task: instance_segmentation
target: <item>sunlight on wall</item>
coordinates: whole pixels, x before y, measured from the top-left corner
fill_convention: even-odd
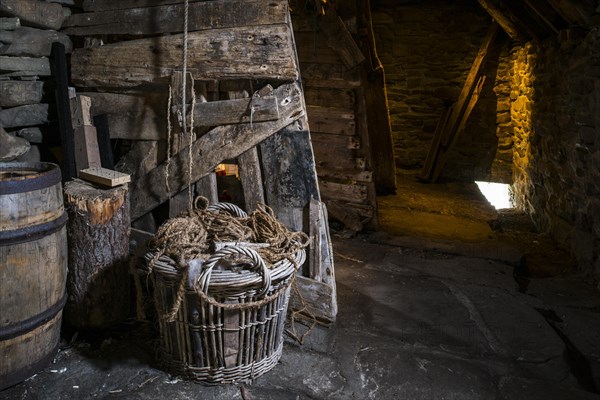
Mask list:
[[[480,191],[486,198],[497,210],[499,209],[514,208],[510,193],[510,185],[506,184],[499,183],[487,182],[475,181]]]

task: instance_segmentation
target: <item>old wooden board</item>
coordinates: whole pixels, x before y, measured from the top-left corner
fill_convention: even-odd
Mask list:
[[[0,76],[17,77],[40,76],[51,76],[50,64],[48,58],[44,57],[22,57],[0,56]]]
[[[363,225],[361,216],[355,211],[351,208],[346,206],[346,203],[339,202],[334,200],[326,200],[328,212],[333,218],[343,223],[346,228],[351,230],[355,232],[359,232],[363,230],[364,225]]]
[[[63,22],[69,12],[69,9],[64,10],[60,4],[51,3],[35,0],[3,0],[0,3],[0,13],[7,15],[18,17],[23,25],[25,24],[37,27],[57,30],[60,29]]]
[[[361,50],[353,39],[352,35],[333,7],[330,7],[325,14],[321,17],[319,26],[324,35],[327,45],[336,53],[347,68],[351,69],[363,62],[365,58]]]
[[[12,31],[0,31],[0,41],[8,44],[0,44],[0,54],[5,55],[34,57],[49,56],[51,53],[52,42],[61,42],[65,47],[66,54],[72,52],[72,43],[68,36],[62,33],[51,30],[46,30],[27,27],[20,27]]]
[[[79,171],[79,178],[92,182],[97,183],[105,187],[115,187],[130,182],[130,175],[100,167],[92,167]]]
[[[215,173],[213,171],[207,175],[199,179],[196,184],[196,195],[201,196],[207,198],[210,204],[214,204],[218,202],[218,195],[217,178]]]
[[[184,5],[181,0],[178,4],[174,4],[151,7],[139,7],[71,15],[63,24],[64,32],[70,35],[82,36],[107,34],[135,35],[168,33],[179,33],[183,31]],[[288,9],[287,0],[275,0],[267,2],[263,0],[219,0],[207,2],[189,2],[188,28],[190,32],[200,30],[229,28],[286,23]]]
[[[354,90],[350,89],[324,88],[312,87],[304,87],[304,94],[306,103],[308,107],[312,106],[329,107],[334,106],[346,112],[354,112],[354,108],[356,100]]]
[[[245,209],[248,213],[256,209],[258,203],[265,203],[264,190],[257,148],[254,147],[249,150],[241,154],[238,158],[239,174],[244,194]]]
[[[301,62],[301,66],[303,86],[317,87],[322,88],[336,88],[347,89],[360,87],[361,83],[360,73],[359,69],[347,70],[346,67],[341,64],[321,64]]]
[[[182,3],[182,0],[83,0],[82,5],[83,10],[87,12],[94,11],[120,10],[143,7],[151,7]],[[203,0],[189,0],[190,4],[198,2]]]
[[[189,33],[188,39],[188,70],[197,80],[218,79],[268,79],[297,80],[298,74],[290,28],[286,24],[209,30]],[[73,83],[84,87],[133,87],[143,84],[160,84],[165,85],[172,74],[181,64],[181,35],[172,35],[146,39],[133,40],[84,49],[76,49],[72,56],[72,75]]]
[[[312,131],[311,134],[311,140],[314,147],[321,147],[328,150],[333,150],[339,148],[348,150],[359,149],[361,146],[361,142],[358,137],[354,136],[344,135],[339,135],[316,132]]]
[[[195,141],[192,146],[192,156],[202,161],[194,165],[191,178],[188,174],[188,148],[184,149],[172,158],[170,164],[170,191],[164,186],[165,167],[164,163],[133,183],[131,191],[132,201],[132,214],[133,220],[151,210],[187,186],[188,181],[195,182],[212,171],[223,160],[235,158],[293,122],[304,115],[301,92],[297,84],[285,84],[276,89],[274,93],[280,101],[280,119],[276,121],[259,122],[252,125],[244,124],[221,126],[210,131]]]
[[[296,230],[303,230],[302,210],[307,206],[311,198],[320,200],[310,136],[305,118],[301,118],[298,122],[288,126],[276,135],[272,136],[260,144],[261,163],[266,202],[275,212],[279,219],[291,229]],[[300,210],[295,212],[291,209]]]
[[[325,167],[321,167],[317,161],[317,172],[318,176],[326,178],[330,178],[336,180],[342,180],[364,182],[372,182],[372,171],[367,171],[356,169],[340,169],[338,170]]]
[[[279,116],[277,100],[276,96],[266,96],[262,97],[254,97],[242,99],[236,99],[202,102],[197,102],[194,111],[194,122],[195,126],[216,126],[229,124],[256,122],[277,120]]]
[[[7,81],[0,81],[0,107],[12,107],[40,103],[42,99],[43,91],[43,82],[37,81],[5,80]]]
[[[309,114],[310,127],[312,131],[335,135],[356,136],[356,124],[353,118],[352,119],[346,118],[338,118],[338,116],[334,114],[330,116]]]
[[[78,176],[82,177],[81,170],[94,167],[98,168],[101,167],[100,157],[97,139],[97,133],[95,127],[87,125],[82,126],[74,126],[74,144],[76,169],[78,171]]]
[[[147,93],[136,95],[130,95],[114,93],[105,93],[83,92],[80,94],[90,97],[92,101],[91,114],[95,116],[102,114],[106,114],[108,121],[110,137],[114,139],[147,140],[153,140],[166,139],[166,120],[167,96],[151,93]]]
[[[317,321],[328,324],[334,321],[337,314],[337,302],[332,301],[335,297],[334,289],[331,285],[311,279],[307,277],[297,276],[294,284],[297,290],[292,290],[290,301],[290,308],[295,311],[306,316],[310,319],[314,317]]]
[[[344,184],[320,180],[319,185],[322,197],[325,199],[331,199],[361,204],[367,202],[367,189],[366,185],[357,183],[358,184]]]

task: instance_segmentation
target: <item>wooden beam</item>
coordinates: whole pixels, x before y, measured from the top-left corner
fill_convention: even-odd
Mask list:
[[[578,2],[567,0],[547,0],[551,7],[567,22],[572,25],[578,25],[586,28],[590,26],[590,22],[591,14],[593,14],[593,3],[583,2],[586,4],[578,4]]]
[[[458,99],[453,108],[447,123],[446,128],[443,132],[441,145],[447,146],[451,140],[455,132],[467,106],[468,102],[475,87],[480,74],[480,70],[484,60],[488,54],[497,33],[498,24],[493,23],[489,28],[485,36],[469,72]]]
[[[277,100],[276,96],[261,96],[248,98],[225,100],[202,102],[196,102],[194,113],[194,126],[216,126],[230,124],[256,122],[271,121],[279,119]]]
[[[372,22],[370,1],[366,0],[360,2],[360,8],[358,21],[359,29],[366,31],[366,38],[361,43],[361,48],[364,54],[369,58],[369,62],[364,64],[361,73],[361,88],[356,91],[357,101],[356,111],[359,133],[363,138],[366,134],[369,140],[368,151],[364,155],[370,158],[369,169],[373,170],[373,179],[377,193],[384,195],[396,193],[395,154],[392,136],[384,68],[378,56]]]
[[[195,182],[212,171],[223,160],[235,158],[293,122],[304,115],[301,92],[297,84],[285,84],[274,90],[274,94],[280,99],[280,119],[276,121],[254,123],[252,128],[249,124],[244,124],[221,126],[210,131],[195,141],[192,146],[192,155],[197,161],[194,165],[191,178],[188,174],[188,150],[186,147],[170,160],[170,191],[165,187],[164,180],[166,167],[164,163],[138,179],[133,184],[131,190],[132,218],[136,219],[157,206],[187,186],[189,180]]]
[[[188,35],[188,70],[196,80],[227,79],[277,79],[293,81],[298,78],[298,73],[289,25],[276,25],[222,29],[193,32]],[[134,87],[144,84],[157,84],[166,86],[171,75],[181,64],[181,46],[182,35],[173,35],[127,41],[84,49],[76,49],[72,55],[72,79],[74,84],[84,87]]]
[[[365,60],[363,53],[354,40],[354,39],[333,7],[330,7],[326,12],[319,20],[319,27],[324,34],[327,45],[337,54],[348,69],[354,68]]]
[[[498,3],[494,0],[477,0],[480,4],[488,13],[502,28],[513,40],[519,41],[523,41],[524,37],[515,24],[505,13],[505,12]]]
[[[82,5],[83,10],[87,12],[93,11],[122,10],[133,8],[146,7],[152,7],[182,3],[182,0],[83,0]],[[198,2],[203,0],[190,0],[190,4]]]
[[[18,17],[22,23],[26,23],[29,25],[46,29],[50,29],[59,30],[64,20],[69,13],[69,9],[64,10],[60,4],[50,3],[44,1],[34,0],[2,0],[0,3],[0,13],[3,14]]]
[[[438,179],[440,174],[448,159],[450,152],[450,150],[456,142],[458,137],[464,130],[469,117],[478,100],[485,81],[486,76],[481,76],[470,99],[457,129],[450,142],[442,148],[442,151],[438,157],[434,168],[432,172],[431,179],[434,183]]]
[[[176,4],[151,7],[119,9],[71,15],[63,24],[64,32],[70,35],[83,36],[108,34],[133,35],[143,35],[165,33],[182,33],[182,22],[184,18],[184,6],[182,1]],[[218,0],[207,2],[190,2],[189,8],[188,25],[189,32],[210,29],[216,29],[287,23],[288,7],[287,0],[275,0],[267,2],[263,0]]]

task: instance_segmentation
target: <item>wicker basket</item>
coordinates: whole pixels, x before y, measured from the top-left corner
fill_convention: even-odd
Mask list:
[[[291,282],[296,269],[290,260],[282,260],[268,270],[259,254],[251,248],[229,245],[218,250],[205,262],[196,259],[189,263],[188,275],[183,297],[173,323],[159,318],[161,338],[160,352],[162,361],[169,372],[207,384],[218,384],[251,381],[273,368],[281,357],[283,342],[283,333],[289,298]],[[159,314],[171,309],[176,302],[184,274],[169,257],[161,256],[153,265],[151,272],[154,282],[155,305]],[[242,256],[251,261],[240,265],[229,265],[223,260],[232,255]],[[301,250],[295,254],[296,265],[301,265],[305,259],[305,252]],[[155,255],[149,252],[146,256],[148,263]]]

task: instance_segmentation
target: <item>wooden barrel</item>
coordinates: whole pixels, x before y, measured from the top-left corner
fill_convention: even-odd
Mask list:
[[[59,343],[62,312],[66,299],[65,289],[67,270],[66,214],[64,210],[60,170],[57,165],[46,163],[0,163],[0,390],[17,383],[36,373],[51,361],[55,354]]]

